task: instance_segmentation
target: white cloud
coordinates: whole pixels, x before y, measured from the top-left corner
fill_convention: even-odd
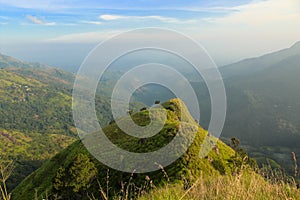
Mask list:
[[[27,15],[26,18],[30,21],[35,24],[50,26],[57,24],[54,22],[46,22],[43,20],[35,16],[29,15]]]
[[[110,20],[114,20],[125,19],[129,17],[118,15],[110,15],[106,14],[108,15],[100,15],[99,17],[100,19],[109,21]]]
[[[5,16],[0,16],[0,19],[5,19],[6,20],[11,19],[9,17]]]
[[[232,7],[234,11],[227,15],[220,17],[214,17],[204,20],[207,22],[200,27],[191,27],[195,30],[190,30],[191,35],[207,47],[209,51],[214,52],[215,56],[223,60],[228,63],[243,58],[262,55],[270,52],[289,47],[294,43],[300,40],[300,4],[299,0],[261,0],[257,1],[254,1],[249,4],[235,7]]]
[[[240,6],[235,7],[233,8],[235,11],[228,15],[224,17],[216,18],[211,18],[207,20],[211,22],[229,25],[239,25],[244,24],[251,25],[255,25],[255,26],[268,24],[272,23],[272,24],[276,23],[277,24],[291,20],[299,21],[300,13],[300,2],[297,0],[261,0],[259,1],[253,1],[252,3]]]
[[[103,15],[100,15],[99,18],[106,21],[121,20],[156,20],[167,23],[189,23],[196,22],[196,20],[181,20],[174,18],[161,16],[157,15],[141,16],[136,16],[118,15],[114,15],[107,14]]]
[[[84,21],[80,21],[80,23],[89,24],[96,25],[100,25],[103,23],[99,21],[88,21],[82,20]]]

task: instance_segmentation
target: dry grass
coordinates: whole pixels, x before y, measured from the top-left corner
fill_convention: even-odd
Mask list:
[[[245,170],[243,173],[235,176],[222,176],[206,178],[200,177],[194,185],[188,190],[184,190],[184,187],[180,184],[168,185],[161,189],[152,191],[152,192],[140,198],[140,200],[184,200],[195,200],[204,199],[210,200],[214,199],[219,200],[243,200],[241,199],[250,200],[269,200],[300,199],[300,192],[297,188],[294,182],[289,183],[289,184],[282,181],[279,181],[275,183],[271,183],[267,181],[263,178],[254,172]]]

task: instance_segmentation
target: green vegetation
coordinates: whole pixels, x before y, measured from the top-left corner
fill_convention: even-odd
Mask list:
[[[57,83],[57,85],[49,85],[46,81],[42,82],[28,75],[22,73],[27,70],[33,70],[37,76],[47,68],[32,69],[34,68],[7,68],[5,69],[0,69],[0,137],[0,162],[7,160],[15,160],[15,169],[13,173],[7,181],[7,189],[10,190],[23,180],[28,175],[41,166],[44,161],[50,158],[74,141],[75,131],[72,120],[71,109],[71,97],[67,89]],[[39,78],[45,80],[52,79],[49,74],[48,79],[44,76]],[[0,58],[0,65],[3,61]]]
[[[18,130],[24,132],[29,132],[50,133],[74,135],[74,132],[71,111],[71,95],[62,89],[56,88],[50,85],[45,84],[35,79],[30,79],[2,69],[0,72],[0,111],[1,115],[0,122],[0,126],[5,129],[12,130]]]
[[[63,195],[66,190],[60,188],[62,185],[67,187],[73,194],[67,198],[80,199],[87,198],[87,194],[97,196],[101,196],[97,180],[102,188],[106,188],[107,180],[107,173],[109,169],[108,196],[120,195],[122,187],[126,187],[126,183],[130,182],[136,186],[129,189],[131,195],[145,184],[145,177],[149,177],[156,186],[163,185],[168,181],[174,182],[179,181],[185,181],[192,182],[197,179],[201,173],[211,176],[216,176],[222,174],[232,174],[235,169],[232,165],[233,161],[237,159],[235,151],[220,141],[218,141],[216,147],[206,158],[202,159],[198,156],[203,140],[207,133],[204,129],[197,125],[181,101],[177,99],[174,99],[162,104],[167,112],[167,120],[162,130],[156,135],[141,142],[138,138],[131,137],[121,131],[114,122],[105,128],[104,131],[112,142],[121,148],[134,152],[150,152],[168,143],[176,135],[180,122],[180,117],[186,124],[187,134],[194,130],[198,129],[196,137],[193,143],[185,154],[183,155],[171,165],[163,169],[158,165],[158,171],[145,174],[135,174],[125,173],[110,169],[91,157],[83,145],[79,140],[48,161],[38,170],[26,178],[13,192],[13,197],[17,199],[21,198],[26,199],[32,199],[36,190],[39,197],[45,196],[46,190],[49,195]],[[79,184],[70,186],[70,183],[76,183],[77,181],[71,170],[78,159],[85,160],[82,162],[89,163],[84,166],[77,166],[84,172],[93,172],[94,177],[86,176],[82,182],[83,185]],[[131,116],[137,124],[142,125],[149,123],[149,110],[142,111]],[[96,166],[98,174],[94,169],[90,161]],[[128,120],[127,116],[119,120]],[[158,119],[161,111],[157,110]],[[67,179],[64,178],[65,174],[69,174]],[[74,191],[74,188],[82,188],[78,190]],[[169,175],[166,178],[165,174]],[[199,127],[195,129],[192,127]]]
[[[55,191],[59,192],[63,199],[65,195],[66,199],[67,198],[73,194],[71,193],[79,193],[84,194],[85,191],[91,187],[91,183],[98,173],[97,169],[94,164],[95,163],[91,162],[88,156],[84,154],[79,154],[75,159],[70,165],[67,169],[60,167],[58,170],[53,182],[53,186]]]
[[[40,167],[43,162],[48,159],[52,157],[73,142],[74,142],[75,138],[70,136],[55,134],[48,134],[42,135],[38,133],[24,133],[16,131],[11,131],[0,129],[0,162],[10,160],[14,160],[15,169],[10,177],[7,181],[7,186],[8,190],[11,190],[27,176],[35,170]]]

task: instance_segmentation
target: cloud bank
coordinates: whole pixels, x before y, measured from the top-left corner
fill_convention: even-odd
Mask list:
[[[46,22],[43,20],[35,16],[31,15],[27,15],[26,18],[31,22],[35,24],[41,25],[52,26],[56,24],[55,22]]]

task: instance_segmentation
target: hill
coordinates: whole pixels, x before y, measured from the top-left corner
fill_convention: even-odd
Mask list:
[[[214,150],[210,152],[208,156],[202,159],[199,156],[199,151],[202,145],[204,138],[208,135],[206,131],[197,125],[182,102],[176,98],[162,104],[167,114],[167,120],[163,128],[157,135],[143,140],[129,136],[120,130],[114,122],[103,129],[107,136],[115,145],[132,152],[151,152],[169,143],[176,134],[179,127],[183,125],[180,121],[181,113],[186,116],[184,124],[187,131],[183,134],[189,135],[193,129],[197,131],[195,139],[186,153],[185,153],[172,164],[164,169],[158,166],[157,171],[145,174],[134,174],[126,173],[110,169],[93,158],[87,151],[79,140],[43,164],[41,168],[36,171],[26,178],[13,192],[13,198],[18,199],[32,199],[36,190],[39,197],[45,196],[47,190],[48,197],[57,195],[65,199],[87,199],[87,195],[95,195],[101,196],[97,182],[104,187],[110,188],[108,192],[110,196],[119,195],[123,188],[129,183],[134,186],[128,190],[132,192],[139,192],[135,190],[145,184],[153,184],[157,186],[162,185],[167,181],[175,182],[180,181],[192,182],[202,173],[206,176],[217,176],[221,174],[231,174],[235,170],[234,161],[238,159],[234,150],[220,141],[218,141]],[[140,125],[144,125],[149,123],[149,110],[144,110],[131,116],[136,123]],[[162,110],[155,107],[157,115],[161,115]],[[208,136],[212,140],[216,139],[212,136]],[[125,116],[122,120],[128,120]],[[109,175],[109,180],[106,179]]]

